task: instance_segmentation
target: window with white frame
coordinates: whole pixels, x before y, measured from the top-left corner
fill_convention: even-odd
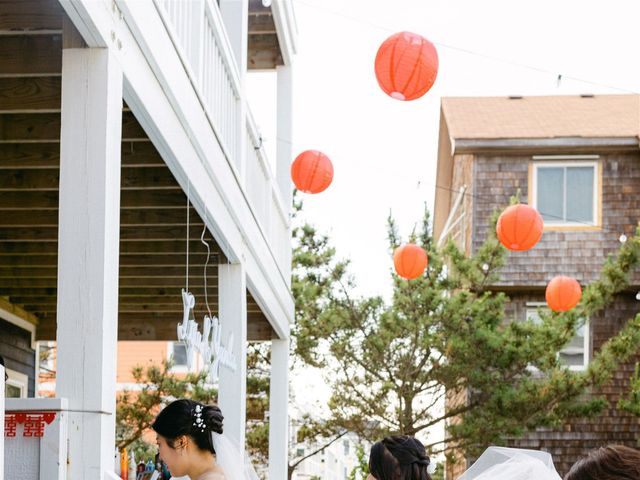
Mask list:
[[[28,391],[28,375],[23,374],[9,369],[5,369],[8,377],[5,386],[5,398],[26,398]]]
[[[169,342],[167,351],[169,359],[173,361],[172,372],[188,372],[188,354],[185,343],[179,342]]]
[[[538,161],[533,163],[533,173],[532,192],[534,207],[540,212],[547,226],[597,226],[599,222],[599,188],[598,161]]]
[[[559,353],[559,358],[563,364],[573,370],[582,370],[586,369],[589,363],[589,352],[590,348],[589,331],[589,323],[587,319],[577,328],[575,336],[571,340]],[[528,303],[526,309],[526,318],[536,323],[540,323],[541,321],[538,310],[540,308],[544,308],[545,304],[532,303]]]

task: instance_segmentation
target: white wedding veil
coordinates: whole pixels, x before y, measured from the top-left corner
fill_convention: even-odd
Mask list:
[[[260,480],[252,465],[247,453],[242,454],[238,446],[233,443],[228,437],[222,434],[212,433],[212,441],[214,449],[216,453],[216,463],[222,468],[226,480]]]
[[[492,446],[488,448],[473,465],[460,476],[457,480],[562,480],[555,468],[550,454],[542,451],[509,448]]]

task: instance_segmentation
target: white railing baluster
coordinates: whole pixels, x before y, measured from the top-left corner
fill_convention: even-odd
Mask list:
[[[282,205],[279,192],[252,116],[248,110],[246,126],[240,125],[241,105],[241,95],[238,70],[217,3],[213,0],[153,0],[180,55],[223,151],[242,183],[240,168],[243,160],[239,158],[242,142],[246,144],[246,173],[244,188],[248,201],[277,262],[285,275],[289,270],[287,263],[290,242],[288,238],[289,230],[288,208]]]

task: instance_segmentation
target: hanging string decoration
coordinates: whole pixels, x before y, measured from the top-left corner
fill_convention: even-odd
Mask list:
[[[386,39],[379,48],[375,60],[375,75],[382,90],[388,95],[397,100],[408,101],[420,98],[434,85],[438,70],[438,56],[434,45],[427,39],[417,34],[404,31],[395,34]]]
[[[542,236],[544,224],[542,217],[534,208],[524,204],[516,204],[505,209],[499,217],[496,227],[496,233],[499,240],[503,246],[512,251],[524,251],[529,250],[537,244]]]
[[[400,277],[411,280],[418,278],[423,274],[428,264],[428,257],[426,251],[416,244],[409,243],[396,248],[393,256],[395,271]]]
[[[574,308],[580,301],[582,294],[582,290],[580,285],[576,279],[566,276],[556,276],[548,283],[545,294],[547,304],[551,310],[558,312],[568,311]]]
[[[334,173],[333,165],[328,156],[321,152],[316,150],[307,150],[298,155],[291,166],[291,173],[292,179],[297,189],[305,193],[317,194],[327,189],[332,182]]]

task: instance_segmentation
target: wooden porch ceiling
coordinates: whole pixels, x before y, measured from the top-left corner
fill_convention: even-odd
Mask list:
[[[248,55],[247,68],[250,70],[271,70],[276,68],[277,66],[284,65],[275,25],[271,10],[271,7],[264,7],[261,0],[249,0],[248,43]]]
[[[61,67],[64,13],[56,0],[1,0],[0,5],[0,296],[38,318],[37,339],[55,340],[56,312],[59,154],[61,87]],[[177,324],[182,318],[181,290],[186,284],[187,211],[185,195],[134,116],[125,105],[123,111],[122,140],[119,318],[119,340],[175,340]],[[204,266],[207,250],[200,240],[204,222],[191,207],[189,237],[189,289],[196,297],[195,317],[201,320],[206,312]],[[212,251],[206,278],[207,292],[212,313],[217,313],[217,264],[227,261],[207,230],[205,237]],[[272,329],[253,297],[247,291],[249,340],[266,340],[272,337]]]

